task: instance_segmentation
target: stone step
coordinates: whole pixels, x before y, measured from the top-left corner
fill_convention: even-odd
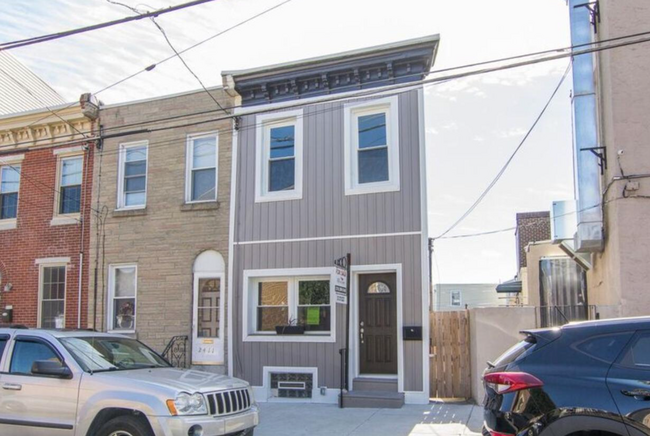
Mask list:
[[[396,392],[366,391],[357,391],[353,390],[343,394],[343,403],[345,408],[387,408],[396,409],[401,408],[404,404],[404,394]]]
[[[398,383],[396,378],[392,379],[381,378],[375,377],[359,377],[353,379],[353,383],[352,388],[355,391],[370,391],[393,392],[398,392]]]

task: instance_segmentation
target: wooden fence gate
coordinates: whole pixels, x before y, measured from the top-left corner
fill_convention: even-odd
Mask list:
[[[469,315],[469,311],[435,312],[430,312],[430,396],[436,398],[471,398],[471,381]]]

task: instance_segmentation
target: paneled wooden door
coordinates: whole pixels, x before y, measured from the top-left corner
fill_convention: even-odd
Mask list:
[[[397,322],[396,273],[381,273],[379,274],[359,274],[359,324],[358,328],[360,349],[360,375],[372,374],[397,375]]]

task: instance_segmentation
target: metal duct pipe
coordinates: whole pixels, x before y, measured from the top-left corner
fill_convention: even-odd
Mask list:
[[[573,57],[573,84],[574,138],[574,148],[576,169],[577,225],[577,232],[575,238],[576,252],[600,252],[604,249],[603,228],[603,214],[600,205],[602,196],[600,174],[599,159],[593,151],[605,154],[605,149],[600,149],[598,129],[596,94],[594,75],[594,54],[588,53]],[[569,4],[571,28],[571,42],[572,46],[593,43],[590,12],[584,0],[569,0]]]

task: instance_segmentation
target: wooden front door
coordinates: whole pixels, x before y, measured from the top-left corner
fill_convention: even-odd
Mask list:
[[[359,324],[358,328],[360,349],[360,374],[397,374],[397,320],[396,273],[382,273],[380,274],[363,274],[359,276]]]

